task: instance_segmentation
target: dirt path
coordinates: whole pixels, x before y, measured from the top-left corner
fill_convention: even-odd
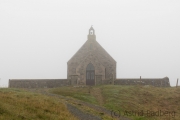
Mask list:
[[[74,115],[76,116],[81,120],[101,120],[101,118],[90,114],[88,113],[84,113],[84,112],[80,110],[76,107],[70,104],[67,104],[67,107],[70,112]]]
[[[66,105],[68,110],[75,116],[79,118],[81,120],[102,120],[106,119],[113,120],[131,120],[131,119],[123,117],[113,119],[111,115],[112,114],[111,111],[110,111],[103,107],[96,105],[92,104],[79,100],[72,98],[59,95],[50,93],[49,94],[48,90],[44,89],[26,89],[29,91],[39,93],[50,96],[58,98]],[[93,91],[94,90],[90,90],[90,91],[94,96],[98,96],[99,95],[101,91],[99,89],[97,93],[92,93]],[[102,105],[103,101],[102,98],[99,96],[98,100]]]
[[[100,105],[101,106],[102,106],[104,102],[103,99],[101,92],[101,89],[99,88],[92,88],[91,93],[90,94],[94,96],[98,101],[98,102]]]

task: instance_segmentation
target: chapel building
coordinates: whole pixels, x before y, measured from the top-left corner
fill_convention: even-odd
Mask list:
[[[112,80],[116,79],[116,62],[106,51],[96,40],[95,30],[94,30],[92,26],[91,27],[89,30],[89,33],[87,37],[88,38],[87,40],[82,46],[67,63],[67,78],[70,79],[76,79],[78,85],[96,85],[98,79],[99,80],[103,81],[104,80]]]
[[[140,78],[128,78],[116,78],[116,62],[106,51],[96,40],[95,30],[94,30],[92,26],[89,30],[88,38],[87,40],[82,46],[67,63],[67,79],[9,79],[9,83],[8,87],[11,88],[49,88],[65,86],[76,86],[83,85],[81,86],[90,85],[90,86],[97,85],[110,85],[108,84],[115,85],[149,85],[157,87],[170,87],[169,77],[159,78]]]

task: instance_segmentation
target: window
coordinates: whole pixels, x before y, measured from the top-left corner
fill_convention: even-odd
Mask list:
[[[94,67],[92,63],[89,63],[86,69],[87,70],[94,70]]]

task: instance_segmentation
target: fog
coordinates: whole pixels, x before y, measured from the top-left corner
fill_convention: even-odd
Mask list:
[[[143,78],[158,78],[169,77],[171,86],[175,86],[177,78],[180,78],[180,0],[50,0],[0,0],[0,87],[8,87],[8,79],[47,79],[51,78],[55,79],[60,78],[67,78],[67,62],[87,40],[88,31],[92,24],[96,34],[96,39],[101,45],[117,62],[117,78],[139,78],[140,76]]]

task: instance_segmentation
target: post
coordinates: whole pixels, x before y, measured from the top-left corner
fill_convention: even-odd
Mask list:
[[[141,75],[140,78],[141,80]]]
[[[112,72],[112,76],[113,82],[112,84],[114,85],[114,74]]]
[[[96,80],[96,76],[94,74],[95,82],[95,86],[97,85],[96,81],[97,82]]]
[[[177,78],[176,88],[178,85],[178,80]]]

